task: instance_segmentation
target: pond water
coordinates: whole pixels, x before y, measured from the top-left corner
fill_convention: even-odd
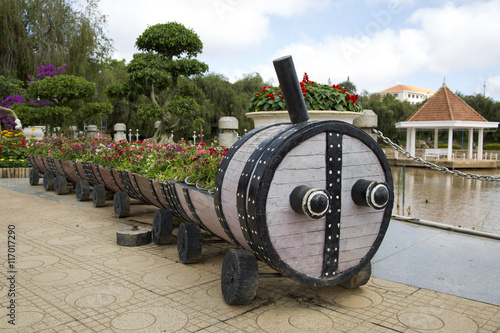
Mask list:
[[[404,170],[398,167],[392,167],[395,200],[393,214],[422,219],[470,229],[500,234],[500,180],[491,182],[467,179],[424,168],[406,167]],[[469,172],[474,174],[500,176],[500,170],[491,169],[483,170],[460,170],[465,173]],[[405,175],[404,192],[402,182],[398,185],[398,180],[400,173]],[[398,207],[398,192],[399,194],[399,210]],[[403,210],[403,197],[404,199],[404,213]]]

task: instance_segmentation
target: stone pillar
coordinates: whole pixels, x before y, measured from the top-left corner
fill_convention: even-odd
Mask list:
[[[439,133],[439,129],[435,129],[434,134],[434,149],[438,149],[438,141]]]
[[[365,131],[368,134],[376,141],[377,141],[377,134],[373,133],[371,129],[376,129],[378,125],[378,117],[376,113],[372,110],[364,110],[362,114],[358,117],[353,119],[353,125],[358,127]]]
[[[118,123],[114,125],[114,129],[115,133],[113,138],[113,142],[114,141],[126,140],[126,135],[125,133],[126,129],[126,125],[122,123]]]
[[[87,136],[90,137],[94,138],[98,137],[98,127],[95,125],[88,125],[87,128]]]
[[[411,128],[410,131],[410,138],[411,144],[409,152],[414,156],[415,156],[416,146],[416,128]]]
[[[218,122],[219,132],[219,145],[230,148],[238,139],[238,135],[237,131],[238,129],[238,120],[234,117],[221,117]]]

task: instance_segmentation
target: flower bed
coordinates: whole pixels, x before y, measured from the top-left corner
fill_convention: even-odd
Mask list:
[[[357,103],[358,95],[349,93],[339,85],[334,85],[330,86],[325,84],[320,84],[316,82],[309,80],[307,73],[304,73],[303,79],[300,84],[305,103],[308,110],[326,110],[347,111],[362,112],[361,106]],[[264,86],[261,91],[257,92],[251,97],[250,102],[247,108],[248,112],[257,111],[281,111],[286,110],[286,104],[280,87]]]
[[[50,157],[62,160],[73,160],[79,162],[89,162],[119,170],[127,170],[162,182],[167,180],[184,181],[188,176],[190,182],[197,184],[201,187],[208,189],[213,188],[219,164],[227,149],[219,147],[209,147],[203,143],[191,145],[183,140],[176,145],[158,145],[146,140],[138,142],[128,142],[124,140],[117,142],[111,142],[101,138],[68,139],[63,137],[44,138],[44,139],[29,145],[28,150],[30,154]]]
[[[4,130],[1,132],[0,145],[0,168],[24,168],[29,166],[27,159],[26,161],[27,153],[25,138],[22,132],[15,130]]]

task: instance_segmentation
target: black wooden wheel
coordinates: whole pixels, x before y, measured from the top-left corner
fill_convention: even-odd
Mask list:
[[[115,216],[120,218],[127,217],[130,213],[130,200],[128,194],[124,192],[116,192],[114,195],[114,208]]]
[[[88,181],[86,180],[80,180],[76,183],[76,187],[75,189],[76,193],[76,197],[78,201],[86,201],[90,200],[90,186]]]
[[[54,190],[57,196],[58,195],[64,194],[68,193],[67,181],[66,178],[59,175],[57,175],[54,180]]]
[[[106,198],[106,194],[104,186],[102,184],[98,184],[93,186],[92,195],[93,205],[96,207],[103,207],[105,204]]]
[[[221,286],[222,292],[225,302],[231,305],[238,305],[247,304],[251,302],[255,296],[258,283],[258,265],[257,260],[252,253],[242,249],[231,249],[225,254],[221,272]]]
[[[155,211],[153,219],[152,235],[154,243],[158,245],[165,245],[171,243],[173,227],[173,220],[172,215],[170,211],[165,209],[160,209]]]
[[[40,174],[38,170],[34,168],[32,168],[30,169],[29,180],[29,184],[32,186],[37,185],[39,184]]]
[[[193,222],[181,223],[178,231],[177,242],[179,258],[180,262],[186,264],[199,262],[201,259],[202,244],[201,239],[201,233],[200,229],[196,223]]]
[[[369,280],[371,276],[371,264],[369,261],[368,264],[362,268],[359,272],[350,279],[340,284],[339,285],[347,289],[352,289],[365,285]]]
[[[45,190],[46,191],[50,191],[54,189],[54,174],[49,172],[50,173],[45,173],[43,176],[43,186]]]

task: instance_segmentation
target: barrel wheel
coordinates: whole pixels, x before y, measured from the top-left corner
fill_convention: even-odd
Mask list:
[[[177,242],[179,258],[180,262],[185,264],[198,262],[201,260],[202,244],[201,237],[201,233],[200,229],[196,223],[192,222],[188,222],[186,223],[182,223],[179,228],[177,238]]]
[[[106,194],[104,186],[102,184],[98,184],[93,186],[92,195],[93,205],[96,207],[103,207],[105,204],[106,198]]]
[[[90,198],[90,186],[87,180],[80,180],[76,183],[76,187],[75,189],[76,193],[76,197],[78,201],[88,201]]]
[[[371,276],[371,264],[369,261],[368,264],[362,268],[359,272],[350,279],[340,284],[339,285],[347,289],[352,289],[365,285],[369,280]]]
[[[253,254],[245,250],[239,249],[230,249],[226,254],[223,263],[221,273],[221,286],[223,297],[226,303],[233,305],[241,305],[250,303],[256,295],[256,291],[258,284],[258,265],[257,260]]]
[[[31,168],[30,170],[29,179],[29,183],[31,186],[38,185],[39,183],[40,174],[38,170],[34,168]]]
[[[69,192],[69,190],[67,186],[67,182],[66,178],[59,175],[57,175],[54,180],[54,190],[56,194],[56,195],[60,195],[65,194]]]
[[[152,235],[154,243],[158,245],[163,245],[170,244],[172,239],[173,224],[173,220],[172,215],[170,211],[165,209],[160,209],[155,211],[153,219]]]
[[[54,174],[49,172],[50,173],[45,173],[43,176],[43,186],[45,190],[45,191],[49,191],[54,190]]]
[[[130,213],[130,199],[126,192],[116,192],[114,195],[114,209],[116,217],[123,218],[123,217],[127,217]]]

